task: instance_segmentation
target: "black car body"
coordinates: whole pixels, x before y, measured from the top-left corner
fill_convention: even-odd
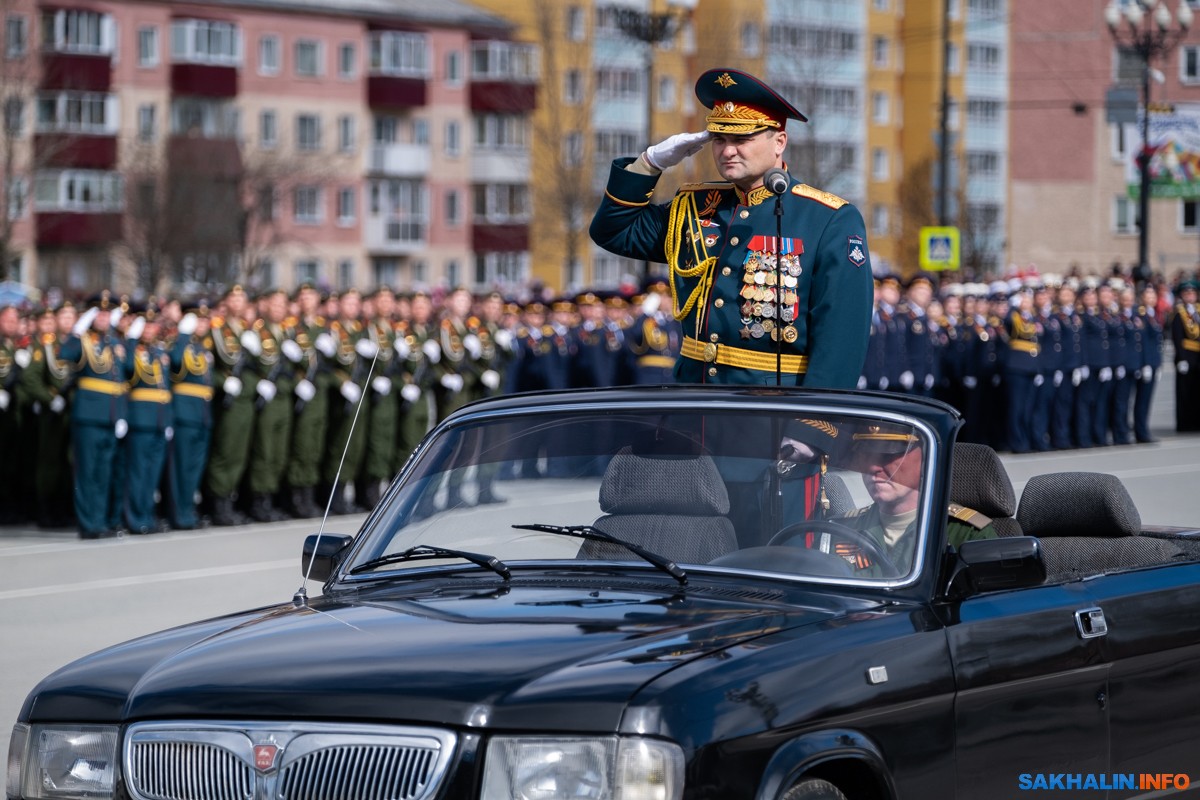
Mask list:
[[[1067,475],[1032,481],[1016,514],[1010,484],[990,453],[954,445],[957,413],[936,402],[861,393],[665,387],[509,397],[462,408],[428,437],[356,537],[309,537],[303,569],[325,582],[321,596],[177,628],[104,650],[51,674],[28,696],[14,730],[7,779],[8,798],[128,797],[149,800],[520,798],[1011,798],[1023,789],[1055,789],[1055,796],[1136,797],[1155,785],[1178,791],[1200,774],[1194,709],[1200,706],[1200,568],[1189,530],[1145,527],[1111,480]],[[858,447],[901,443],[914,471],[911,554],[891,569],[862,570],[874,557],[844,530],[855,510],[877,500]],[[947,547],[950,504],[985,505],[1001,537]],[[610,541],[613,536],[651,552],[643,556]],[[504,502],[479,505],[485,488]]]

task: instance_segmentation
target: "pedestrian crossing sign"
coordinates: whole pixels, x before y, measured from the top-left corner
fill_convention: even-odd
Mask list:
[[[958,270],[960,266],[960,233],[958,227],[948,226],[929,226],[920,228],[920,251],[919,256],[921,268],[928,271]]]

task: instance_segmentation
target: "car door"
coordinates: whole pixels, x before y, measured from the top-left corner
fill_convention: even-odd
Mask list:
[[[1152,789],[1181,789],[1173,775],[1190,776],[1187,792],[1171,792],[1171,796],[1200,796],[1200,751],[1195,744],[1200,737],[1200,563],[1178,563],[1156,568],[1103,575],[1087,581],[1087,589],[1105,620],[1106,633],[1096,640],[1106,661],[1110,664],[1109,681],[1111,773],[1133,776],[1139,785],[1142,775],[1155,776],[1148,785],[1112,792],[1111,797],[1131,797]],[[1173,776],[1170,780],[1156,776]]]
[[[956,737],[956,796],[976,800],[1011,800],[1024,786],[1023,780],[1036,781],[1038,775],[1106,773],[1108,769],[1108,665],[1102,657],[1098,638],[1082,631],[1075,619],[1095,605],[1084,584],[1077,582],[986,594],[970,598],[953,607],[947,630],[956,683],[955,717]],[[1057,797],[1071,796],[1071,792],[1055,791]],[[1104,796],[1093,791],[1087,797]]]

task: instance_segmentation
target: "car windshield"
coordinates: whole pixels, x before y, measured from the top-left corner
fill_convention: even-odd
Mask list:
[[[706,570],[741,570],[807,580],[879,584],[911,581],[919,570],[927,527],[931,440],[927,431],[910,419],[778,407],[716,408],[647,407],[542,409],[481,415],[441,429],[410,463],[344,570],[353,578],[450,565],[507,575],[523,566],[592,567],[598,562],[654,568],[652,555],[691,574]]]

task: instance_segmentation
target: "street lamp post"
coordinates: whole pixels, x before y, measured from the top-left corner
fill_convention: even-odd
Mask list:
[[[1149,116],[1151,65],[1154,60],[1165,57],[1187,33],[1193,21],[1193,13],[1187,0],[1181,0],[1174,18],[1164,2],[1157,0],[1125,0],[1120,4],[1115,0],[1111,0],[1105,10],[1105,20],[1117,47],[1137,54],[1142,66],[1142,146],[1137,156],[1137,164],[1139,171],[1139,232],[1138,279],[1147,279],[1150,275],[1149,258],[1149,204],[1151,189],[1150,166],[1152,151],[1149,145]]]

